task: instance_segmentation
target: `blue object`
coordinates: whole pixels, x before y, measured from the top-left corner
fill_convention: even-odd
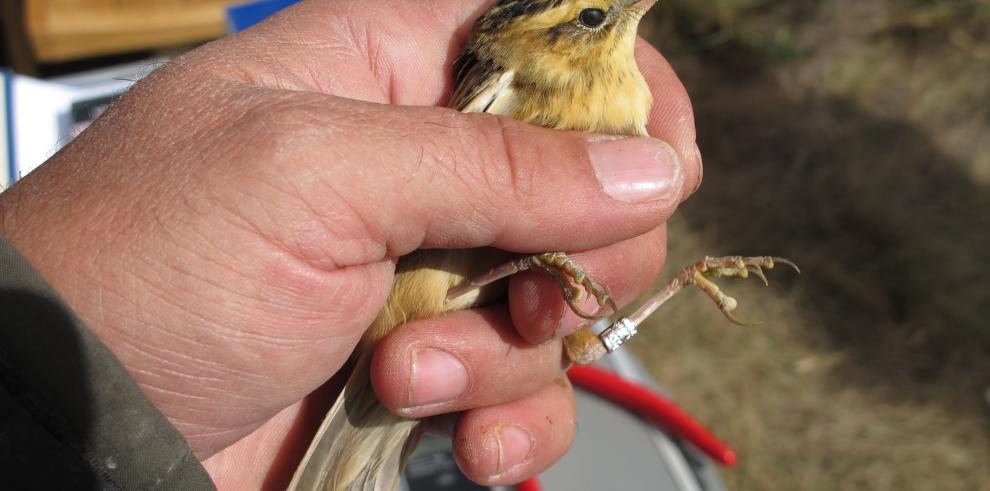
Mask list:
[[[279,11],[302,0],[259,0],[233,6],[227,9],[228,25],[228,30],[232,33],[241,31],[259,23]]]
[[[6,69],[0,69],[0,75],[3,79],[3,84],[2,105],[2,111],[0,111],[0,116],[6,120],[6,134],[0,135],[0,138],[6,138],[7,142],[7,155],[0,158],[0,162],[6,161],[6,169],[0,167],[0,172],[4,172],[8,173],[7,183],[10,184],[17,180],[18,174],[17,168],[13,113],[13,79],[12,72]],[[0,185],[0,192],[4,188]],[[4,181],[0,179],[0,184]]]

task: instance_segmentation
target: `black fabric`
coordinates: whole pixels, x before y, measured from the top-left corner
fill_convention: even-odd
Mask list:
[[[69,310],[53,291],[4,238],[0,236],[0,481],[4,489],[122,489],[189,490],[216,489],[184,439],[142,393],[120,362]]]

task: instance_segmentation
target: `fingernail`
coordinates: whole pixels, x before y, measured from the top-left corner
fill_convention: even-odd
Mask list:
[[[630,203],[641,203],[671,198],[674,193],[679,193],[681,174],[681,163],[672,147],[662,141],[646,137],[612,138],[598,136],[589,142],[588,153],[598,179],[606,193],[617,200]]]
[[[522,463],[529,455],[533,446],[533,439],[531,434],[522,428],[514,425],[501,427],[498,431],[498,457],[496,469],[496,474],[493,478],[503,475],[510,471],[515,467]]]
[[[449,402],[454,400],[466,390],[468,385],[468,375],[465,367],[458,358],[446,352],[433,349],[427,349],[422,351],[415,352],[412,356],[409,392],[409,404],[412,408]]]
[[[692,194],[696,193],[700,188],[703,180],[704,172],[704,167],[703,158],[700,147],[698,145],[696,141],[694,147],[694,148],[699,169],[699,173],[697,181],[693,190]]]

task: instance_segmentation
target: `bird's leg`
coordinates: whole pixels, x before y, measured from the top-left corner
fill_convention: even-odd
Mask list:
[[[620,319],[597,335],[587,326],[564,338],[565,352],[570,360],[579,364],[590,363],[613,351],[635,334],[638,327],[642,322],[683,288],[694,284],[713,300],[721,312],[733,323],[744,324],[734,317],[732,312],[737,306],[737,301],[723,292],[713,280],[722,277],[736,276],[747,279],[751,273],[767,284],[763,269],[772,269],[776,263],[785,264],[800,272],[797,266],[791,261],[781,258],[767,256],[753,257],[730,256],[715,258],[707,257],[690,266],[679,271],[674,278],[627,317]]]
[[[613,323],[600,334],[594,334],[589,324],[564,338],[565,354],[570,361],[580,364],[590,363],[615,350],[635,334],[640,324],[666,302],[685,287],[694,285],[711,298],[721,312],[734,324],[746,325],[731,314],[739,304],[734,298],[725,294],[713,280],[723,277],[748,278],[751,274],[768,283],[763,269],[773,269],[778,262],[800,271],[794,263],[786,259],[769,256],[746,257],[738,256],[707,257],[679,271],[674,278],[648,299],[633,313]],[[618,309],[605,288],[595,282],[571,259],[563,253],[555,252],[519,258],[501,265],[450,290],[447,296],[448,301],[522,271],[539,270],[549,275],[558,285],[569,308],[582,318],[592,321],[604,318],[610,309],[614,314]],[[588,313],[576,305],[587,295],[594,296],[600,308],[594,313]]]
[[[617,311],[616,305],[605,288],[600,285],[587,275],[581,267],[565,254],[561,252],[553,252],[519,258],[501,265],[448,291],[447,300],[449,301],[499,280],[523,271],[534,270],[545,272],[558,285],[569,308],[579,316],[589,320],[597,320]],[[599,309],[589,314],[576,304],[589,295],[596,299]]]

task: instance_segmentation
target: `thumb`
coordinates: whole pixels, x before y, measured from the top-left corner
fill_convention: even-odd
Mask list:
[[[492,245],[517,252],[590,249],[639,235],[660,225],[672,214],[687,187],[684,176],[698,174],[688,171],[669,144],[653,138],[592,135],[539,128],[507,118],[481,114],[466,114],[442,108],[385,106],[339,99],[333,103],[337,127],[327,144],[346,149],[343,165],[334,165],[327,182],[348,183],[335,189],[370,235],[385,242],[391,255],[400,255],[417,248],[454,248]]]

